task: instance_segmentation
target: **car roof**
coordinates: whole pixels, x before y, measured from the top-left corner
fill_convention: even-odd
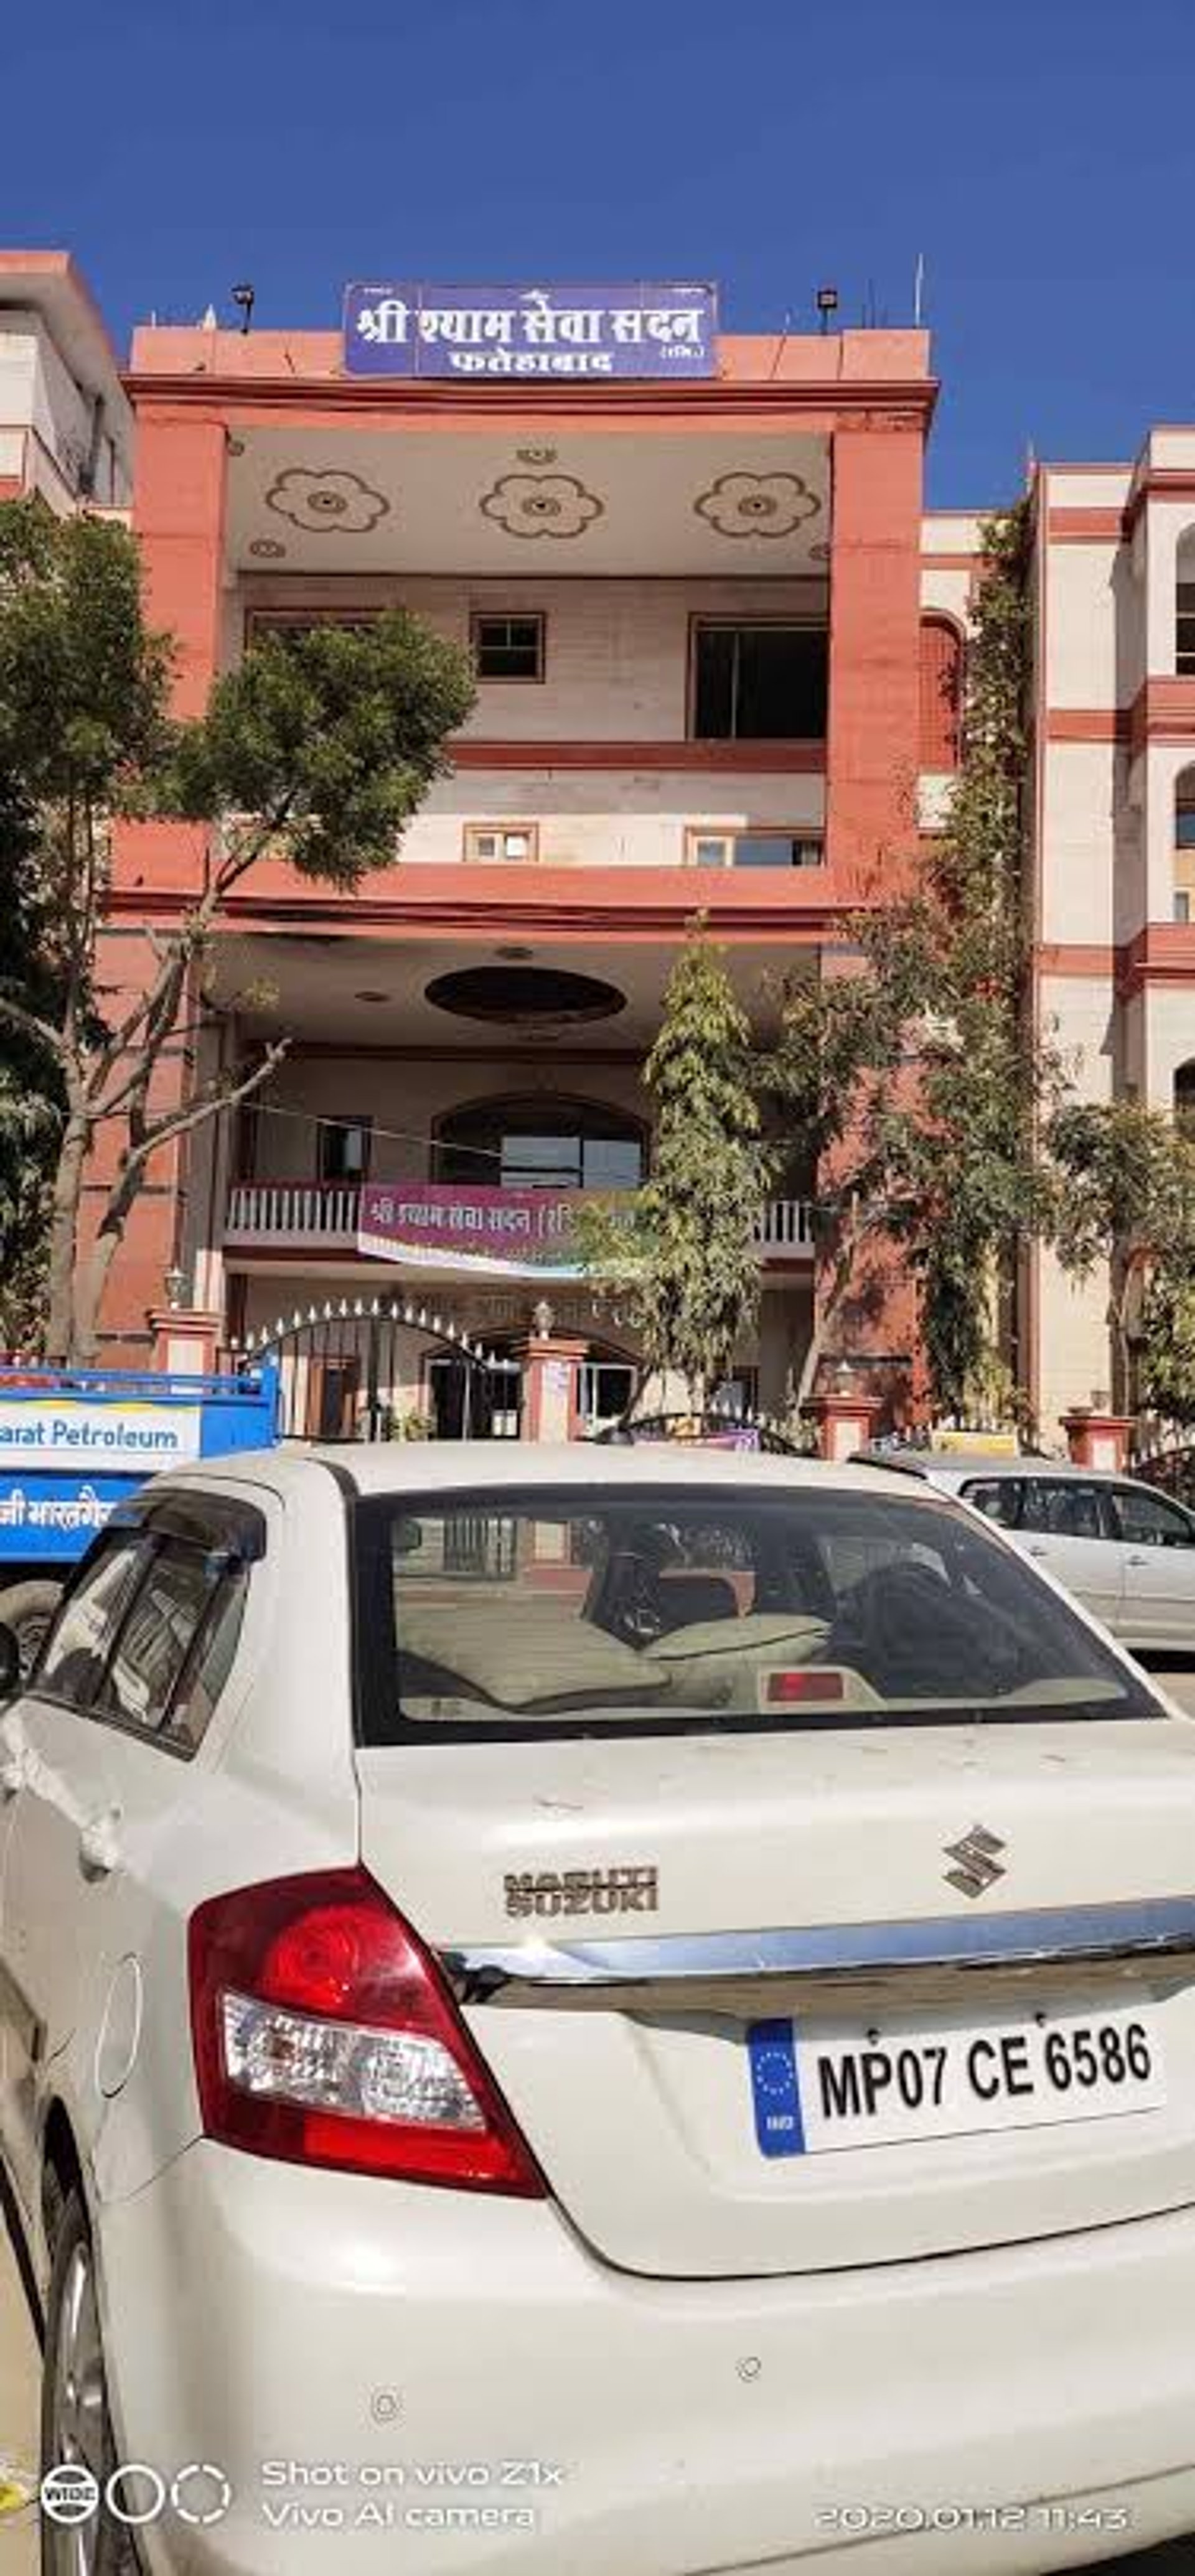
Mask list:
[[[973,1478],[991,1479],[1036,1477],[1112,1484],[1138,1481],[1129,1472],[1086,1467],[1068,1459],[1053,1459],[1042,1455],[922,1450],[910,1448],[881,1453],[856,1452],[861,1461],[907,1473],[914,1473],[929,1481],[961,1481]]]
[[[650,1443],[623,1446],[586,1443],[541,1444],[499,1440],[479,1441],[349,1443],[287,1447],[200,1459],[153,1482],[258,1484],[283,1494],[297,1492],[313,1473],[329,1473],[361,1496],[510,1489],[525,1494],[539,1488],[575,1487],[580,1494],[602,1487],[739,1487],[777,1491],[821,1488],[892,1499],[893,1479],[879,1466],[716,1450],[696,1444]],[[923,1477],[921,1499],[929,1500]]]

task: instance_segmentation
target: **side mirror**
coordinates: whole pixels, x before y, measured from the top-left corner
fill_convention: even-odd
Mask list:
[[[404,1518],[395,1524],[395,1553],[400,1557],[418,1552],[424,1542],[424,1531],[422,1523],[412,1518]]]
[[[21,1651],[17,1633],[9,1626],[0,1622],[0,1700],[12,1696],[19,1690],[22,1677]]]

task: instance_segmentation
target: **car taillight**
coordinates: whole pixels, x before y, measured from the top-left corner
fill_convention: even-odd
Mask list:
[[[284,1878],[217,1896],[196,1909],[188,1931],[193,2044],[204,2132],[215,2140],[265,2157],[433,2183],[539,2197],[545,2184],[426,1949],[363,1869]]]
[[[774,1670],[766,1675],[766,1700],[768,1705],[796,1705],[814,1703],[840,1703],[846,1698],[843,1672],[832,1668],[799,1668],[790,1670]]]

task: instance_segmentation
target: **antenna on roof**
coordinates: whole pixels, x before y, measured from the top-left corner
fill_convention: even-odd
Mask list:
[[[922,323],[925,270],[925,255],[919,251],[916,262],[914,281],[913,315],[914,327],[920,328]]]

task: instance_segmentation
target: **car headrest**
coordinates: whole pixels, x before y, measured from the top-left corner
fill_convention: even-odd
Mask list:
[[[666,1575],[659,1583],[658,1595],[669,1629],[739,1617],[739,1602],[735,1587],[727,1576],[702,1573]]]

